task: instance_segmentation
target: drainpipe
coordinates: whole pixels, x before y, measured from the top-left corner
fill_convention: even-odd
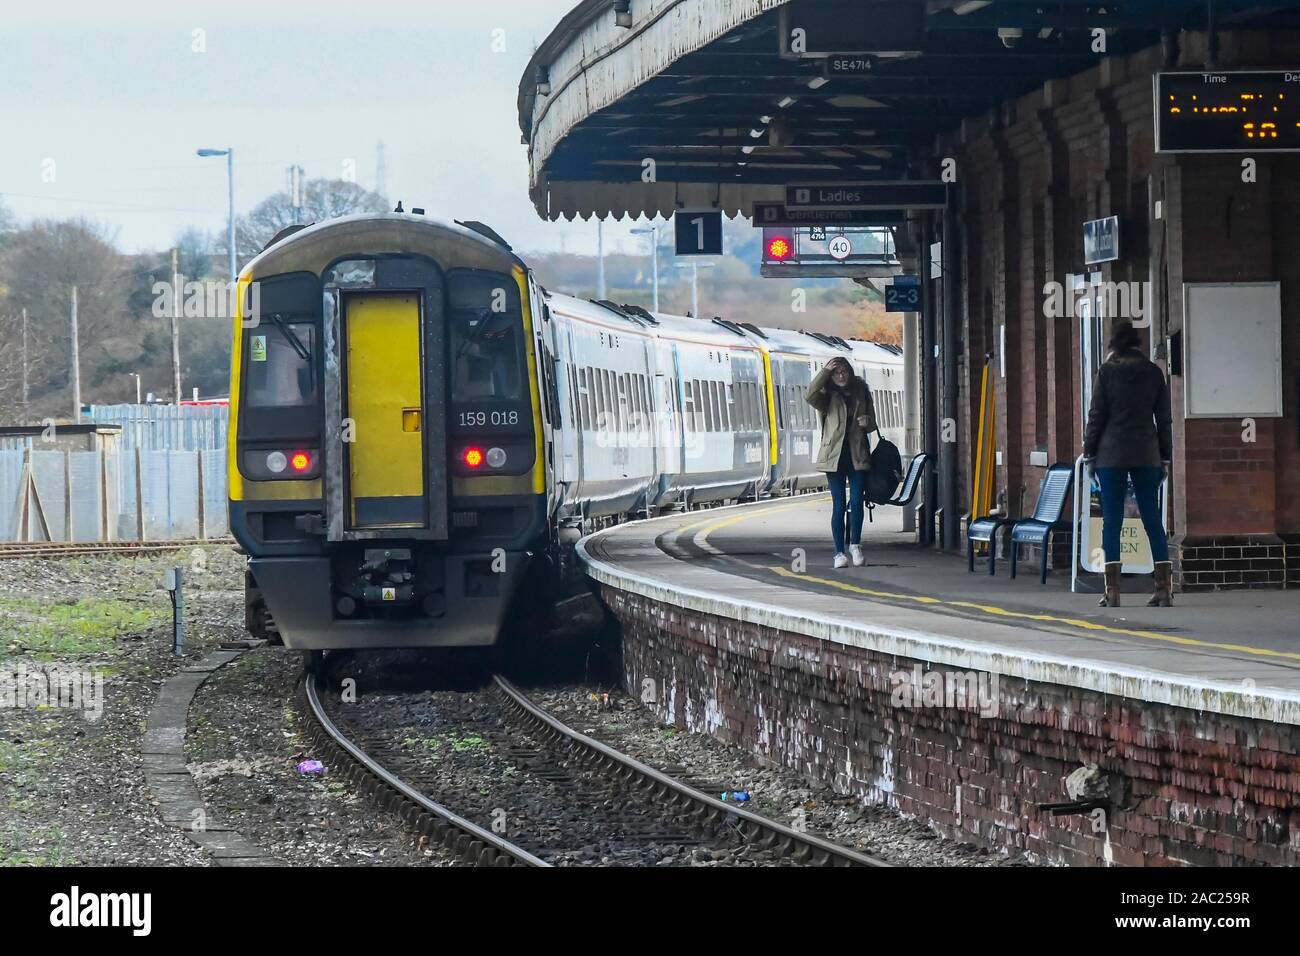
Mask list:
[[[960,269],[959,243],[955,188],[949,185],[947,205],[943,212],[942,233],[942,281],[943,285],[942,344],[942,418],[955,424],[958,419],[958,374]],[[942,547],[946,550],[958,549],[960,537],[960,519],[958,499],[958,469],[959,441],[940,442],[940,499],[944,514]],[[954,438],[961,437],[954,432]]]

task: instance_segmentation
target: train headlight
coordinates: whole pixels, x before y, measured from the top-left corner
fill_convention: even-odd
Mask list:
[[[271,473],[276,474],[283,473],[288,464],[288,460],[285,454],[280,451],[273,451],[266,455],[265,463],[267,468]]]
[[[471,447],[464,452],[463,459],[466,465],[471,468],[476,469],[482,466],[485,457],[483,451],[476,447]]]
[[[493,447],[488,450],[486,457],[487,464],[492,468],[496,469],[505,466],[507,459],[507,454],[504,449],[497,447]]]

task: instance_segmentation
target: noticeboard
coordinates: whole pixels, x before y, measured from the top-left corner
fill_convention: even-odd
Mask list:
[[[1201,417],[1240,418],[1283,416],[1281,312],[1280,283],[1276,281],[1228,283],[1184,283],[1183,354],[1185,415],[1190,418]]]

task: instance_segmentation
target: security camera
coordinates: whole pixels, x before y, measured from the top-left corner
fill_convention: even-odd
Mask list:
[[[1010,49],[1014,48],[1016,44],[1023,36],[1023,29],[1018,27],[998,27],[997,34],[1002,43],[1006,48]]]

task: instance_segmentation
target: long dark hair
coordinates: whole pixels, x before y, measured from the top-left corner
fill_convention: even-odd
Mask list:
[[[1109,351],[1117,354],[1132,350],[1139,349],[1141,342],[1141,337],[1130,321],[1123,321],[1118,323],[1113,327],[1108,346]]]

